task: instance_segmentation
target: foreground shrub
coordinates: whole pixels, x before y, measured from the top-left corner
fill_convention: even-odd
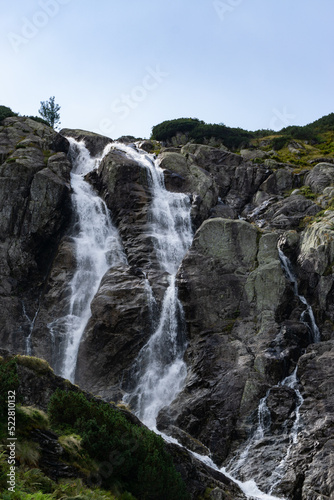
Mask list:
[[[100,472],[96,482],[100,481],[104,487],[109,487],[118,483],[140,500],[178,500],[187,499],[188,495],[180,475],[176,471],[170,455],[166,452],[163,439],[147,429],[129,422],[122,413],[103,402],[89,401],[82,393],[68,392],[57,389],[50,401],[49,408],[49,417],[51,422],[56,428],[80,434],[82,438],[81,445],[83,449],[87,451],[91,458],[100,462]]]

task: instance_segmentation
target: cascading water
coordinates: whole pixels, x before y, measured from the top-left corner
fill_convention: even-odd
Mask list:
[[[163,171],[159,166],[152,155],[148,155],[144,152],[122,144],[116,144],[117,148],[123,150],[131,158],[147,170],[149,184],[152,194],[152,202],[149,215],[149,233],[152,239],[159,267],[169,274],[169,285],[164,296],[160,313],[154,333],[139,354],[133,370],[136,383],[136,388],[124,398],[134,408],[139,418],[149,427],[154,429],[156,425],[156,417],[161,408],[171,403],[183,386],[187,371],[183,357],[186,346],[183,311],[182,306],[179,300],[175,283],[176,272],[186,252],[191,245],[193,236],[190,215],[191,204],[188,196],[181,193],[173,193],[165,190]],[[145,286],[149,287],[148,281]]]
[[[39,311],[39,307],[37,310],[32,320],[27,313],[24,302],[22,302],[22,308],[24,317],[27,319],[29,326],[29,332],[27,338],[26,336],[25,349],[26,355],[31,356],[32,354],[31,336],[34,328],[35,322]]]
[[[287,462],[291,452],[292,447],[298,442],[298,433],[300,425],[300,409],[303,403],[303,398],[298,388],[297,369],[297,365],[294,372],[274,387],[286,387],[294,391],[295,397],[294,421],[291,427],[286,421],[283,426],[281,435],[275,435],[275,463],[279,458],[279,463],[273,467],[271,474],[265,478],[265,484],[271,487],[266,486],[269,496],[273,493],[282,480],[286,472]],[[267,405],[268,398],[273,388],[267,391],[266,397],[261,399],[258,409],[258,417],[257,426],[253,432],[241,453],[240,453],[230,461],[227,468],[230,474],[237,475],[241,473],[248,475],[243,471],[252,470],[256,470],[256,463],[260,462],[256,454],[261,454],[266,446],[271,447],[273,436],[271,432],[270,412]],[[290,261],[278,244],[278,252],[282,267],[288,279],[293,285],[295,295],[306,307],[301,316],[300,320],[306,324],[310,331],[310,342],[320,342],[320,333],[314,317],[312,307],[308,303],[304,296],[300,295],[298,289],[298,283]],[[254,466],[250,465],[254,459]],[[266,458],[270,461],[270,455]]]
[[[312,342],[320,342],[320,334],[318,326],[317,326],[312,308],[308,303],[304,296],[300,295],[298,289],[298,284],[297,279],[293,272],[292,266],[290,261],[278,245],[278,250],[281,263],[286,274],[288,278],[293,285],[295,294],[299,299],[306,307],[305,311],[301,314],[301,321],[305,323],[309,326],[311,334],[311,338]],[[310,319],[307,322],[307,316]]]
[[[110,150],[110,146],[106,147],[100,158],[91,157],[83,142],[77,142],[73,138],[69,138],[71,146],[70,152],[73,163],[73,169],[71,175],[71,185],[73,190],[72,199],[75,221],[72,237],[75,245],[76,269],[70,284],[71,293],[69,301],[68,310],[64,316],[57,319],[48,325],[54,346],[57,338],[60,345],[57,364],[59,374],[65,378],[74,381],[75,370],[80,341],[86,325],[91,315],[90,304],[98,289],[99,284],[106,271],[111,267],[127,261],[116,229],[113,225],[106,205],[84,178],[85,174],[96,168],[106,153]]]

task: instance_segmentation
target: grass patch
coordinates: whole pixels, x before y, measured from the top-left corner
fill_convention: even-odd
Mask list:
[[[43,359],[32,356],[21,355],[17,355],[16,358],[18,364],[24,366],[33,370],[39,374],[45,374],[50,371],[53,372],[52,368],[51,367],[48,363],[48,362]]]

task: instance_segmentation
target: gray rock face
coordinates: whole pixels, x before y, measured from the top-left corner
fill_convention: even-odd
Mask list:
[[[255,165],[245,162],[242,156],[208,146],[189,144],[182,148],[181,152],[185,155],[189,163],[193,163],[209,172],[216,182],[219,187],[219,195],[223,201],[236,210],[241,211],[247,203],[249,203],[259,187],[271,173],[270,169]]]
[[[302,425],[297,444],[292,450],[288,460],[288,468],[280,487],[279,492],[289,498],[298,498],[305,500],[313,498],[332,498],[334,494],[334,480],[332,463],[333,459],[333,435],[334,413],[333,368],[334,345],[333,340],[310,346],[305,354],[300,358],[298,372],[300,379],[304,401],[300,409]]]
[[[279,201],[273,204],[268,208],[263,217],[271,227],[279,229],[292,229],[297,228],[305,217],[310,217],[315,215],[322,209],[310,200],[306,199],[304,196],[296,194],[297,195],[292,195],[285,199]]]
[[[118,150],[112,150],[102,161],[97,172],[92,172],[88,177],[90,181],[96,188],[106,202],[118,227],[127,256],[130,265],[138,268],[149,269],[155,257],[153,250],[152,242],[147,230],[147,223],[151,198],[146,170],[131,159],[127,158],[126,154]]]
[[[269,380],[275,384],[282,378],[284,371],[284,356],[276,340],[279,330],[280,309],[287,299],[287,283],[279,262],[277,250],[277,236],[270,234],[261,235],[255,227],[245,222],[215,218],[204,222],[196,234],[191,248],[184,260],[178,274],[179,296],[183,304],[188,327],[189,345],[185,358],[189,367],[186,386],[169,408],[161,411],[157,424],[162,430],[176,425],[199,440],[210,449],[217,461],[221,462],[227,455],[235,438],[240,439],[244,434],[247,427],[247,420],[256,409],[260,398],[266,393]]]
[[[144,283],[144,276],[137,277],[134,269],[127,266],[109,269],[103,279],[98,292],[91,305],[92,315],[86,328],[81,344],[78,359],[76,378],[77,383],[82,387],[102,396],[106,396],[112,399],[122,399],[122,394],[119,390],[121,381],[125,386],[124,371],[131,367],[139,351],[147,341],[152,332],[152,322],[147,293]]]
[[[2,154],[6,159],[0,167],[0,252],[2,284],[0,302],[3,318],[0,325],[0,343],[15,352],[24,352],[32,321],[38,308],[38,302],[42,289],[42,285],[60,240],[69,222],[71,213],[70,194],[70,163],[67,159],[68,142],[47,126],[26,118],[7,118],[0,129],[0,142]]]

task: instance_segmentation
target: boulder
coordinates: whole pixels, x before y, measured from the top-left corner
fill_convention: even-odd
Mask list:
[[[257,149],[241,149],[240,152],[241,156],[246,160],[262,159],[266,157],[267,157],[267,153],[261,150]]]
[[[71,129],[65,128],[60,131],[60,135],[64,137],[71,137],[78,141],[84,141],[87,148],[92,156],[97,156],[101,154],[106,145],[112,142],[112,139],[108,137],[95,133],[83,130],[77,129]]]
[[[88,323],[81,341],[76,372],[76,382],[83,388],[110,400],[123,399],[119,386],[127,387],[126,371],[130,369],[137,355],[152,333],[153,320],[148,297],[149,290],[145,286],[145,275],[138,276],[133,268],[126,266],[111,267],[102,280],[98,291],[91,304],[92,315]]]
[[[319,163],[313,167],[309,174],[305,177],[305,185],[309,185],[313,192],[321,194],[326,187],[334,185],[334,167],[333,163],[328,163],[322,162],[324,163]]]
[[[317,214],[321,209],[318,205],[301,195],[295,194],[270,205],[266,211],[261,216],[271,227],[279,229],[297,229],[304,217],[311,217]]]

